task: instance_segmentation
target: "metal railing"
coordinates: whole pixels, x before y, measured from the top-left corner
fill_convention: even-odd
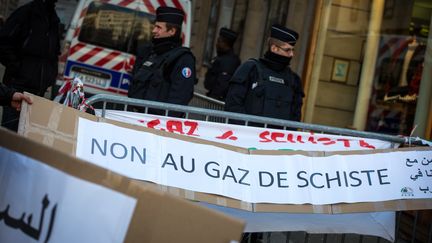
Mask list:
[[[188,106],[184,106],[117,96],[105,94],[99,94],[91,97],[85,102],[89,105],[94,105],[101,102],[102,106],[101,116],[105,117],[107,105],[111,103],[117,109],[128,110],[128,106],[140,107],[144,108],[144,113],[148,113],[149,108],[164,110],[167,117],[169,111],[176,111],[184,113],[185,118],[190,119],[201,120],[222,123],[228,123],[232,120],[244,122],[246,126],[257,123],[261,124],[265,127],[269,126],[278,126],[282,129],[291,129],[357,137],[377,139],[400,144],[422,145],[416,138],[389,135],[320,125],[271,118],[228,112],[223,111],[224,103],[205,96],[201,94],[195,93],[194,97]],[[305,232],[264,232],[258,241],[254,241],[255,234],[245,234],[242,242],[305,242],[315,243],[338,242],[354,242],[367,243],[390,242],[379,237],[350,234],[309,234]],[[426,212],[431,212],[431,210],[424,211],[397,212],[396,237],[395,242],[402,243],[408,242],[415,243],[419,242],[423,243],[432,243],[432,224],[428,227],[418,223],[419,214]],[[422,238],[419,238],[420,227]],[[432,222],[432,218],[428,221]]]
[[[129,106],[140,107],[144,108],[144,113],[148,113],[148,109],[152,108],[165,111],[167,117],[169,111],[183,112],[186,119],[191,119],[224,123],[229,123],[232,121],[242,122],[247,126],[253,124],[263,124],[264,127],[273,126],[281,127],[281,129],[292,129],[304,131],[310,131],[331,134],[376,139],[402,144],[422,145],[418,138],[397,136],[349,129],[293,121],[257,116],[230,112],[222,111],[224,103],[204,96],[204,95],[195,94],[190,106],[186,106],[131,98],[118,96],[107,94],[99,94],[89,98],[86,102],[90,106],[102,101],[102,111],[101,116],[104,117],[106,109],[108,103],[115,104],[116,109],[127,110]]]
[[[194,92],[194,95],[192,99],[189,103],[189,106],[202,108],[214,110],[224,110],[224,107],[225,103],[223,102],[204,95],[196,92]]]

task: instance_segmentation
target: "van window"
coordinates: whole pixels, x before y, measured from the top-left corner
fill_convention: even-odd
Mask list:
[[[136,54],[137,43],[147,42],[151,40],[151,32],[153,25],[154,16],[150,14],[142,12],[109,4],[97,2],[92,2],[89,6],[78,37],[79,41],[91,44],[133,54]]]

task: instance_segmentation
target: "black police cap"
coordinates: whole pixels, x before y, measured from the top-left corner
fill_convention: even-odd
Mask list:
[[[227,28],[223,27],[222,27],[219,32],[220,37],[221,36],[227,40],[232,43],[234,43],[237,38],[237,33]]]
[[[159,22],[164,22],[179,25],[181,26],[183,22],[184,17],[184,13],[181,9],[177,9],[177,8],[162,6],[164,7],[158,7],[156,11],[156,21]]]
[[[272,37],[281,41],[289,43],[291,45],[295,45],[296,42],[299,36],[299,34],[293,30],[287,28],[281,25],[275,24],[271,26],[271,37]]]

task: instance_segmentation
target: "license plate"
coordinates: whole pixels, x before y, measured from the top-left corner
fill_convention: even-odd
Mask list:
[[[82,74],[83,73],[73,72],[71,70],[70,75],[70,76],[79,78],[85,84],[98,87],[105,89],[107,89],[108,88],[110,84],[110,80],[105,79],[88,75]]]
[[[104,89],[108,89],[110,85],[111,75],[107,73],[98,70],[90,69],[85,67],[77,66],[75,66],[75,65],[71,67],[70,74],[71,77],[78,77],[84,84],[84,85],[88,84],[87,85]]]

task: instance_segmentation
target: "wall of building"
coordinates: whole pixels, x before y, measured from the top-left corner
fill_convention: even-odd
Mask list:
[[[200,82],[196,87],[196,91],[205,93],[202,83],[208,64],[215,53],[214,46],[218,31],[220,27],[228,27],[238,32],[239,36],[234,48],[243,62],[252,57],[259,57],[266,49],[265,42],[269,32],[269,26],[275,22],[281,22],[300,33],[300,40],[297,44],[295,56],[291,64],[292,69],[304,78],[305,90],[308,90],[309,76],[305,75],[307,70],[319,68],[318,89],[313,106],[305,109],[313,109],[312,123],[342,127],[350,127],[353,122],[367,35],[371,5],[371,0],[331,0],[331,12],[328,26],[324,40],[318,40],[312,41],[312,28],[315,18],[320,18],[315,11],[315,7],[320,0],[220,0],[198,1],[192,0],[193,24],[192,28],[191,47],[196,57],[198,75]],[[413,17],[424,16],[426,23],[430,17],[431,9],[423,6],[426,0],[407,1],[403,0],[386,1],[380,34],[408,36],[408,26]],[[59,0],[57,4],[57,11],[62,22],[67,26],[72,16],[78,0]],[[0,15],[8,16],[16,7],[31,0],[0,0]],[[321,41],[325,42],[322,63],[316,67],[312,65],[314,56],[308,54],[314,50],[315,45]],[[421,1],[423,5],[417,3]]]
[[[392,134],[400,134],[409,135],[414,126],[413,122],[417,100],[421,98],[415,90],[419,72],[413,74],[412,70],[418,70],[423,59],[428,57],[421,54],[424,49],[416,47],[425,44],[425,36],[430,28],[431,10],[431,4],[421,0],[417,1],[407,1],[399,0],[382,2],[384,7],[380,17],[377,31],[370,31],[372,1],[362,0],[332,0],[323,5],[324,12],[328,13],[329,21],[324,30],[325,36],[324,40],[317,40],[317,46],[324,46],[321,60],[308,67],[314,70],[318,70],[319,76],[316,86],[316,94],[306,94],[314,97],[312,104],[306,107],[308,115],[308,122],[339,127],[352,127],[354,117],[359,119],[358,104],[366,107],[367,113],[359,118],[366,122],[365,130]],[[368,50],[369,58],[365,57],[366,39],[373,36],[377,37],[378,43]],[[358,97],[360,84],[367,83],[372,80],[371,86],[362,86],[362,94],[369,94],[364,103],[365,97]],[[424,74],[420,83],[431,81]],[[418,45],[410,45],[416,38]],[[320,58],[321,54],[311,56],[315,58]],[[362,73],[367,68],[372,71]],[[414,57],[409,56],[415,51]],[[422,33],[418,32],[420,26]],[[395,98],[389,101],[389,97]]]
[[[234,50],[243,62],[250,58],[255,58],[259,57],[267,50],[266,41],[270,31],[270,26],[274,23],[282,23],[300,33],[300,40],[296,45],[296,53],[291,66],[301,77],[305,61],[305,57],[308,47],[310,26],[313,20],[313,13],[315,1],[289,0],[238,0],[234,1],[220,0],[213,0],[211,1],[193,1],[194,17],[194,21],[192,29],[192,50],[196,56],[198,73],[201,80],[196,87],[197,92],[204,93],[203,80],[208,64],[215,55],[214,45],[220,27],[227,27],[232,29],[238,33],[238,38],[234,46]]]
[[[370,1],[364,0],[338,1],[336,0],[331,3],[331,13],[325,43],[324,56],[322,61],[317,94],[312,122],[317,124],[321,124],[342,127],[348,127],[352,124],[355,108],[358,89],[358,83],[360,75],[360,68],[367,31],[367,26],[370,8]]]

